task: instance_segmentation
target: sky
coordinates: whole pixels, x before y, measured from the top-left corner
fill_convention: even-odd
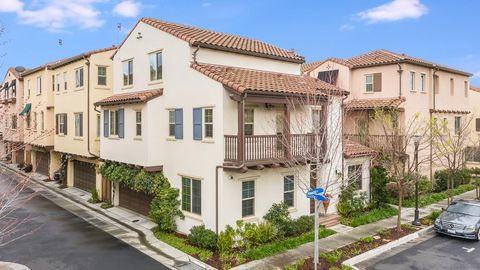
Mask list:
[[[381,48],[417,57],[473,73],[471,84],[480,86],[480,21],[478,17],[480,1],[476,0],[338,0],[334,1],[318,0],[304,1],[264,0],[83,0],[0,0],[0,24],[5,30],[0,36],[0,71],[3,75],[9,66],[22,66],[32,68],[53,60],[75,55],[85,51],[107,47],[120,43],[139,18],[149,17],[257,39],[287,49],[294,49],[299,54],[306,57],[307,62],[333,57],[346,58]]]

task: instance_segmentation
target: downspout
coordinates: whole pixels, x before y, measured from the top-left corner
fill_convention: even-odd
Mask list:
[[[402,76],[403,70],[400,63],[397,63],[399,69],[397,71],[399,75],[399,97],[402,97]]]
[[[87,153],[96,158],[100,158],[97,155],[92,153],[90,147],[90,86],[91,82],[90,75],[90,62],[88,58],[89,57],[84,56],[84,60],[86,61],[87,69],[87,116]]]
[[[219,232],[219,180],[219,169],[221,168],[225,169],[240,170],[245,173],[245,162],[243,159],[241,165],[233,166],[218,165],[216,166],[215,175],[215,232],[218,236]],[[242,109],[244,112],[245,108],[245,103],[244,101],[247,95],[247,93],[245,93],[242,97]],[[238,152],[238,148],[237,146],[237,150]]]
[[[433,82],[433,93],[432,91],[433,99],[432,110],[430,110],[430,131],[429,129],[430,141],[429,145],[430,147],[430,181],[433,182],[433,144],[432,140],[433,132],[432,133],[433,110],[435,110],[436,106],[436,88],[435,77],[438,70],[438,68],[435,64],[432,79],[433,79],[432,84]]]
[[[345,100],[349,97],[346,94],[344,98],[342,98],[342,105],[341,103],[342,109],[341,130],[341,139],[342,145],[341,149],[342,163],[342,185],[344,184],[345,172],[345,165],[344,146],[344,128],[345,110]]]

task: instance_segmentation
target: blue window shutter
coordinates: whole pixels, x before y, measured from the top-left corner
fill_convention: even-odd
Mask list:
[[[178,139],[183,139],[183,109],[175,109],[175,138]]]
[[[194,108],[193,111],[193,139],[196,140],[202,140],[202,108]]]
[[[109,110],[104,110],[104,137],[109,137]]]
[[[120,138],[124,138],[124,109],[121,109],[117,111],[117,121],[118,137]]]

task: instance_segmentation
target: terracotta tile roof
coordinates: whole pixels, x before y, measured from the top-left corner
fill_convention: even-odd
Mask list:
[[[212,31],[195,27],[163,21],[152,18],[142,18],[136,23],[142,22],[174,36],[189,43],[190,46],[195,46],[239,53],[269,58],[298,63],[304,63],[304,57],[297,55],[293,50],[286,50],[254,39]]]
[[[417,65],[425,66],[431,68],[437,68],[444,71],[463,75],[468,76],[472,76],[472,74],[467,72],[445,66],[434,63],[429,61],[414,57],[404,54],[400,54],[389,51],[383,49],[379,49],[346,59],[332,58],[339,63],[347,66],[354,69],[366,67],[400,63],[409,63]],[[311,64],[305,68],[307,71],[307,67],[311,67],[315,65]],[[320,61],[316,62],[313,62],[318,64]],[[310,70],[310,71],[316,68],[316,67]]]
[[[480,93],[480,87],[478,87],[470,85],[470,90],[473,91]]]
[[[372,156],[378,153],[374,150],[357,142],[351,140],[345,139],[343,141],[344,152],[344,156],[347,158],[351,158],[365,156]]]
[[[439,109],[430,109],[430,112],[433,113],[451,114],[470,114],[470,111],[458,110]]]
[[[330,84],[321,81],[315,78],[305,76],[248,69],[226,66],[192,63],[191,67],[196,70],[207,76],[240,93],[248,91],[255,92],[271,92],[291,94],[313,94],[318,93],[324,95],[330,94],[335,95],[348,94],[348,92]]]
[[[346,60],[338,58],[328,58],[323,60],[302,64],[301,71],[302,69],[302,74],[304,74],[308,73],[312,71],[324,63],[328,61],[330,61],[339,64],[349,67],[351,67],[351,65]]]
[[[346,108],[350,110],[363,110],[379,108],[393,108],[397,107],[407,100],[403,97],[400,98],[383,98],[361,99],[353,99],[347,102],[346,104]]]
[[[163,93],[163,89],[155,89],[153,90],[149,90],[132,92],[119,94],[114,95],[101,100],[94,103],[95,106],[108,106],[122,104],[145,103],[152,99],[162,95]]]

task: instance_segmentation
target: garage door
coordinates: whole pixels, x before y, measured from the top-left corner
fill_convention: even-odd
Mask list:
[[[74,161],[74,187],[90,192],[92,188],[96,188],[96,176],[95,165],[90,163],[78,161]]]
[[[36,159],[36,172],[42,174],[46,176],[49,176],[49,153],[36,151],[35,155]]]
[[[127,188],[120,186],[119,205],[126,208],[144,215],[148,216],[150,209],[150,204],[153,198],[153,196],[146,194],[142,192],[137,192]]]

